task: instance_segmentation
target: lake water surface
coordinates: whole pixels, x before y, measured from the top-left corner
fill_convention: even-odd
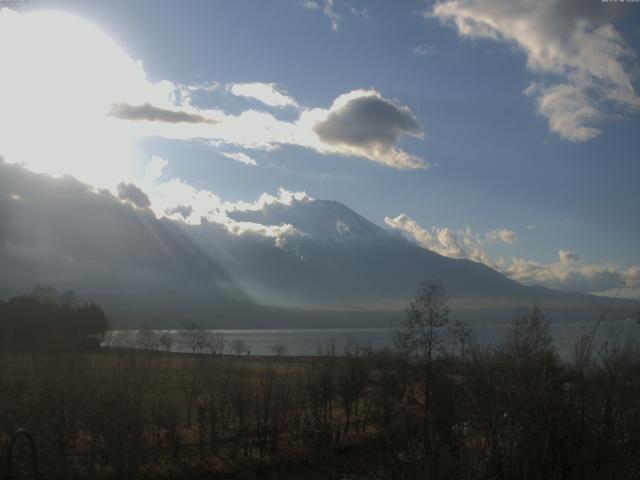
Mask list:
[[[251,355],[273,355],[273,346],[278,345],[285,347],[287,355],[304,356],[318,355],[320,351],[333,347],[337,354],[341,354],[349,343],[353,342],[376,349],[393,346],[395,329],[375,328],[363,328],[347,329],[291,329],[237,330],[215,330],[225,339],[225,353],[232,353],[232,345],[235,340],[243,340]],[[626,343],[640,341],[640,324],[631,319],[614,321],[594,322],[550,323],[550,331],[558,351],[565,358],[572,354],[575,343],[581,336],[595,331],[594,339],[597,346],[607,342],[610,347],[619,347]],[[508,325],[485,325],[469,326],[471,334],[481,346],[495,346],[505,340],[512,326]],[[135,346],[135,331],[111,331],[104,342],[103,346]],[[154,330],[157,335],[165,334],[171,338],[171,350],[189,352],[190,348],[185,345],[180,330]]]

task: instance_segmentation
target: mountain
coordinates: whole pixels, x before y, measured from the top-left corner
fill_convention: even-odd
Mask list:
[[[5,297],[30,291],[35,284],[42,283],[76,290],[81,299],[99,301],[117,325],[149,323],[176,327],[193,320],[220,328],[318,327],[391,325],[399,320],[408,300],[414,296],[420,282],[427,279],[442,279],[450,295],[454,318],[471,321],[507,320],[517,306],[538,303],[563,321],[594,311],[593,296],[562,293],[539,287],[524,286],[479,263],[442,257],[378,226],[338,202],[317,200],[278,201],[228,212],[229,222],[246,222],[266,228],[276,225],[290,225],[280,238],[249,231],[239,233],[220,224],[203,220],[199,226],[157,217],[147,208],[139,208],[103,190],[97,190],[70,177],[53,178],[0,162],[0,294]],[[637,303],[618,302],[621,307],[637,308]]]
[[[290,205],[274,204],[257,211],[236,212],[229,215],[235,220],[272,225],[289,224],[302,233],[279,248],[266,244],[259,250],[237,255],[244,271],[255,281],[260,280],[264,287],[278,292],[285,292],[288,297],[302,299],[306,304],[351,303],[376,300],[403,299],[412,297],[419,283],[426,279],[441,279],[453,297],[520,297],[527,298],[554,295],[551,291],[537,287],[525,287],[482,264],[466,260],[451,259],[422,248],[400,236],[374,224],[338,202],[317,200],[294,202]]]
[[[451,297],[450,302],[455,318],[465,321],[508,321],[519,306],[540,305],[555,320],[581,320],[599,315],[602,300],[589,295],[560,292],[537,286],[525,286],[482,264],[467,260],[448,258],[423,248],[395,233],[379,227],[339,202],[315,200],[269,204],[258,210],[239,211],[228,214],[233,220],[269,225],[291,225],[300,234],[292,235],[281,247],[269,242],[256,243],[249,249],[246,244],[235,242],[225,246],[225,256],[219,258],[240,285],[261,303],[310,309],[316,311],[372,313],[388,312],[387,318],[398,319],[408,300],[414,296],[421,281],[438,278],[443,281]],[[618,301],[619,314],[630,315],[637,302]],[[194,235],[194,239],[207,252],[207,235]]]

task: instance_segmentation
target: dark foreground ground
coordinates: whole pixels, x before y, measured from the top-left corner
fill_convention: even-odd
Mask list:
[[[554,352],[545,324],[536,319],[517,322],[507,341],[495,349],[484,350],[462,341],[457,357],[435,355],[439,339],[433,336],[432,350],[421,349],[408,356],[402,350],[377,352],[353,344],[338,356],[329,351],[324,356],[309,358],[193,355],[131,350],[105,350],[97,352],[0,353],[0,477],[7,471],[6,451],[11,433],[22,426],[34,435],[38,450],[39,478],[120,479],[255,479],[638,479],[640,470],[640,350],[633,345],[591,345],[587,337],[578,342],[572,360],[562,362]],[[19,444],[15,455],[18,478],[32,478],[25,442]]]

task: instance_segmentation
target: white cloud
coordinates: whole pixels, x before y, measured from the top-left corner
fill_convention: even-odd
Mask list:
[[[559,256],[560,262],[563,264],[568,264],[577,262],[579,259],[579,255],[576,253],[572,251],[563,250],[559,250],[558,254]]]
[[[612,265],[582,264],[576,261],[547,263],[535,262],[520,258],[513,258],[508,266],[502,272],[514,280],[527,284],[535,284],[563,290],[587,292],[600,291],[619,287],[628,277],[627,272]]]
[[[266,207],[272,205],[282,205],[289,206],[296,202],[312,202],[314,199],[304,191],[295,192],[289,191],[281,186],[275,195],[264,193],[254,202],[233,202],[225,204],[225,211],[257,211],[262,210]]]
[[[414,220],[404,213],[394,218],[385,217],[385,223],[396,230],[404,231],[420,245],[441,255],[453,258],[462,258],[473,259],[480,261],[486,255],[482,249],[482,243],[479,236],[472,234],[469,228],[461,231],[455,231],[446,227],[440,227],[434,226],[430,229],[426,229],[421,226]]]
[[[155,155],[148,164],[141,187],[148,196],[151,209],[158,218],[163,216],[192,225],[199,225],[205,222],[216,224],[232,235],[252,235],[272,238],[277,246],[284,246],[288,237],[305,235],[290,225],[266,225],[253,222],[243,222],[232,219],[228,213],[240,211],[259,211],[272,204],[290,205],[294,202],[309,202],[314,200],[305,192],[293,192],[280,187],[275,195],[264,193],[254,202],[232,202],[224,201],[216,194],[205,189],[198,189],[177,178],[163,179],[163,173],[169,162]]]
[[[497,228],[499,229],[494,229],[487,233],[486,236],[489,239],[493,241],[501,241],[508,244],[514,244],[518,243],[518,238],[517,234],[513,231],[509,229],[503,228]]]
[[[430,56],[434,54],[434,48],[430,45],[424,44],[426,45],[419,45],[413,48],[412,51],[415,55],[422,56]]]
[[[601,129],[587,126],[605,118],[605,116],[594,104],[587,93],[587,89],[570,84],[563,84],[550,87],[545,89],[538,87],[537,110],[540,114],[548,118],[549,122],[549,129],[566,139],[577,142],[582,142],[590,140],[601,134]],[[524,91],[529,95],[534,94],[531,86]]]
[[[334,0],[325,0],[323,11],[324,13],[329,19],[331,23],[332,30],[337,31],[339,27],[341,20],[342,20],[340,15],[338,15],[334,9]]]
[[[499,270],[505,261],[501,258],[493,260],[486,251],[487,242],[501,241],[507,244],[514,244],[518,242],[517,234],[511,230],[504,228],[494,229],[483,236],[473,232],[468,226],[461,230],[453,230],[447,227],[433,226],[429,229],[424,228],[406,214],[402,214],[394,218],[386,217],[384,223],[395,229],[406,233],[420,245],[425,248],[447,257],[470,260],[485,264]]]
[[[482,38],[511,43],[524,51],[527,57],[527,66],[534,73],[545,75],[550,82],[560,82],[545,86],[544,82],[532,84],[524,93],[538,95],[537,112],[548,119],[550,130],[571,141],[582,142],[598,136],[602,131],[594,125],[621,111],[639,111],[640,97],[635,93],[626,63],[637,58],[611,22],[613,10],[606,3],[558,0],[506,2],[501,0],[445,0],[437,3],[425,15],[455,26],[460,36],[476,39]]]
[[[203,189],[198,190],[177,178],[151,186],[150,195],[152,199],[152,208],[157,217],[165,215],[172,219],[183,221],[191,225],[199,225],[205,222],[217,224],[230,234],[239,236],[246,235],[254,235],[272,238],[277,246],[285,246],[287,237],[304,234],[288,224],[278,225],[266,225],[253,222],[245,222],[237,221],[229,217],[228,213],[234,211],[259,210],[272,203],[279,203],[286,204],[296,199],[311,199],[303,192],[290,192],[281,187],[276,195],[262,194],[256,202],[225,202],[212,192]]]
[[[332,31],[337,31],[339,30],[344,19],[344,13],[348,13],[357,18],[361,18],[368,21],[370,18],[368,8],[363,8],[359,9],[351,5],[347,2],[337,2],[334,0],[307,0],[303,2],[303,7],[308,10],[315,11],[320,11],[329,19]],[[336,6],[338,3],[342,3],[341,11],[339,14]]]
[[[429,229],[424,228],[406,214],[402,214],[394,218],[386,217],[384,222],[394,229],[405,233],[422,247],[447,257],[472,260],[486,265],[521,283],[539,285],[562,290],[587,292],[602,291],[619,287],[624,281],[630,287],[640,286],[640,267],[632,266],[625,270],[612,265],[603,265],[582,263],[578,254],[568,250],[562,250],[558,252],[559,261],[550,263],[535,262],[514,256],[508,260],[501,256],[496,260],[490,257],[481,236],[472,233],[469,227],[458,232],[445,227],[434,226]],[[507,243],[514,243],[518,240],[514,232],[506,229],[495,229],[484,236],[492,241],[499,239]]]
[[[222,155],[226,157],[247,165],[253,166],[257,166],[256,160],[242,152],[222,152]]]
[[[168,161],[156,155],[152,155],[150,162],[146,166],[144,174],[144,180],[146,184],[157,182],[161,177],[164,170],[168,166]]]
[[[282,108],[285,107],[298,107],[297,102],[285,92],[277,87],[274,83],[268,83],[255,82],[251,83],[235,83],[228,86],[229,92],[236,96],[254,99],[259,101],[269,106]]]
[[[627,269],[625,273],[625,280],[628,287],[635,288],[640,288],[640,267],[636,266],[632,266]]]
[[[359,17],[365,20],[370,20],[369,10],[365,7],[365,8],[358,9],[352,6],[348,9],[354,17]]]
[[[336,223],[336,231],[341,235],[349,235],[351,234],[351,230],[350,226],[346,223],[339,219],[338,219]]]

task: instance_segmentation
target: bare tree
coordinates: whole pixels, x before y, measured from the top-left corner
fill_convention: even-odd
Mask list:
[[[59,301],[62,306],[68,307],[72,307],[77,305],[77,294],[72,290],[68,289],[61,293],[59,297]]]
[[[160,349],[160,335],[154,330],[150,326],[146,326],[138,330],[135,334],[135,348],[138,348],[144,350],[152,351]]]
[[[406,311],[406,316],[397,335],[396,341],[406,356],[416,362],[418,369],[418,382],[423,398],[423,415],[422,434],[424,438],[424,454],[429,460],[429,467],[432,474],[436,474],[438,467],[438,460],[437,443],[435,438],[433,397],[434,375],[433,367],[435,355],[439,353],[444,353],[446,344],[451,341],[451,333],[449,328],[449,318],[448,295],[442,282],[437,280],[423,282],[416,297],[411,301]]]
[[[463,323],[455,321],[451,326],[451,334],[455,341],[459,344],[460,348],[460,359],[464,362],[465,354],[465,347],[467,343],[471,338],[471,329]]]
[[[530,311],[521,308],[513,317],[513,326],[509,333],[508,338],[504,346],[505,354],[509,359],[510,364],[519,368],[523,371],[531,371],[532,365],[544,365],[547,360],[554,360],[555,352],[553,340],[549,331],[549,324],[542,311],[537,305]]]
[[[226,345],[226,340],[221,332],[216,332],[206,331],[206,337],[204,340],[205,348],[212,356],[220,355],[223,353]]]
[[[345,348],[343,359],[343,364],[337,380],[337,391],[344,413],[344,436],[348,435],[351,424],[353,420],[359,421],[360,404],[369,380],[371,367],[370,362],[371,347],[361,347],[355,340],[351,339]]]
[[[185,329],[181,330],[179,334],[180,342],[182,347],[189,350],[194,354],[201,353],[208,348],[209,332],[206,331],[202,325],[196,323],[192,323],[187,325]]]
[[[411,357],[419,359],[427,371],[431,366],[435,354],[442,352],[446,343],[450,340],[449,319],[448,295],[442,282],[438,280],[423,282],[417,295],[411,302],[405,311],[406,315],[397,334],[396,341],[401,350]]]
[[[276,356],[276,359],[278,359],[282,356],[286,355],[288,352],[288,348],[286,345],[282,344],[275,344],[270,347],[271,352]]]
[[[166,353],[170,352],[174,342],[173,336],[168,332],[163,332],[159,337],[158,342],[160,346]]]
[[[242,339],[235,339],[231,344],[232,351],[238,356],[248,351],[248,346],[244,340]]]

